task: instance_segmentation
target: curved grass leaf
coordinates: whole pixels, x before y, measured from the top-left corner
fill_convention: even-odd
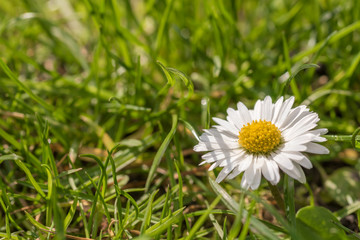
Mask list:
[[[210,178],[209,177],[209,181],[212,188],[216,193],[216,194],[221,196],[221,199],[225,206],[231,210],[235,213],[239,210],[239,204],[234,200],[231,197],[225,190],[221,188],[219,184],[214,181]],[[277,240],[278,238],[266,225],[259,220],[252,216],[250,218],[250,227],[252,231],[257,232],[266,236],[267,239],[270,239]],[[245,219],[248,215],[248,213],[244,208],[242,214]]]
[[[162,221],[155,224],[147,229],[146,228],[145,234],[151,237],[161,236],[159,235],[163,233],[163,232],[167,230],[168,227],[177,222],[182,218],[182,213],[185,208],[186,207],[183,207],[174,212],[170,214],[166,218],[162,219]]]
[[[23,162],[17,159],[13,161],[24,171],[24,172],[28,178],[30,182],[32,185],[40,195],[41,197],[46,198],[46,197],[45,193],[44,193],[39,185],[32,175],[30,171],[25,165]]]
[[[193,238],[195,234],[200,228],[203,224],[206,219],[211,212],[214,207],[215,209],[215,207],[221,199],[222,196],[220,194],[212,203],[208,208],[204,214],[198,219],[192,227],[190,233],[189,231],[189,235],[184,239],[187,240],[193,239]]]
[[[356,138],[360,131],[360,127],[358,128],[353,132],[351,140],[352,146],[359,151],[360,151],[360,141],[357,141],[357,138]]]
[[[42,99],[33,93],[24,83],[19,80],[6,64],[0,57],[0,66],[9,78],[17,84],[20,89],[21,89],[28,94],[31,98],[42,106],[46,109],[50,111],[54,111],[54,107],[46,102]]]
[[[170,131],[161,145],[155,156],[152,164],[147,178],[145,187],[146,191],[148,191],[152,180],[155,174],[155,171],[158,166],[160,163],[161,159],[163,156],[171,140],[175,133],[178,122],[178,116],[174,114],[172,116],[172,126]]]
[[[144,234],[146,230],[150,224],[153,208],[153,201],[155,196],[158,192],[158,190],[157,190],[151,194],[148,200],[146,209],[143,221],[140,229],[140,233],[143,234]]]
[[[360,21],[357,21],[353,23],[342,29],[338,31],[334,31],[336,32],[330,35],[333,36],[329,39],[323,41],[328,41],[330,45],[331,44],[336,42],[342,38],[360,28]],[[297,62],[299,61],[306,56],[307,56],[317,51],[323,46],[323,42],[320,42],[317,44],[312,48],[308,50],[304,51],[301,52],[294,56],[292,59],[293,62]]]
[[[76,212],[76,208],[78,203],[78,199],[76,196],[72,203],[67,215],[66,216],[64,220],[64,229],[66,232],[66,230],[70,224]]]
[[[302,65],[293,72],[295,73],[291,74],[291,75],[282,86],[280,92],[279,97],[284,95],[289,85],[296,76],[303,70],[311,68],[318,68],[319,66],[315,64],[304,64]]]

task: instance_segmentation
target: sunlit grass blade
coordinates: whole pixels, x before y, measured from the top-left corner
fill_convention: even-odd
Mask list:
[[[338,219],[339,220],[353,213],[358,211],[360,208],[360,201],[357,201],[341,209],[334,212],[334,214]]]
[[[46,109],[50,111],[54,111],[54,107],[46,102],[38,96],[33,93],[26,85],[19,80],[6,64],[0,57],[0,66],[9,78],[18,85],[18,87],[28,94],[34,101],[38,103]]]
[[[279,95],[278,95],[279,97],[284,95],[289,85],[298,74],[303,70],[311,68],[315,68],[319,67],[318,65],[314,64],[304,64],[302,65],[294,71],[294,73],[289,76],[289,77],[283,85],[282,86]]]
[[[67,215],[66,216],[64,220],[64,229],[66,232],[66,230],[69,226],[76,212],[76,208],[78,203],[78,199],[76,196],[72,203]]]
[[[46,196],[45,194],[37,182],[32,175],[30,171],[26,166],[21,160],[16,159],[14,161],[24,172],[32,185],[35,189],[40,195],[41,197],[46,198]]]
[[[228,239],[224,237],[224,230],[220,225],[213,214],[210,211],[209,216],[209,218],[215,229],[217,233],[217,237],[220,237],[220,239]],[[224,221],[224,227],[226,223],[226,217]],[[208,204],[207,207],[209,207]],[[206,214],[206,213],[207,212],[203,213]]]
[[[148,191],[152,180],[154,176],[156,168],[157,168],[171,140],[175,133],[178,121],[178,116],[174,114],[172,116],[172,126],[170,131],[164,140],[160,147],[155,156],[152,164],[146,181],[146,186],[145,184],[146,191]]]
[[[143,221],[141,225],[140,232],[142,234],[144,234],[148,228],[148,227],[150,224],[152,213],[153,205],[153,201],[155,197],[158,192],[159,191],[154,191],[150,196],[147,202],[147,205]]]
[[[208,216],[213,208],[215,208],[217,204],[218,204],[221,199],[221,196],[217,196],[217,197],[211,204],[203,215],[197,220],[189,233],[189,235],[184,239],[187,240],[193,239],[193,238],[195,234],[200,228],[201,227]]]
[[[241,194],[240,202],[238,211],[236,213],[236,217],[233,226],[232,226],[228,235],[228,239],[231,240],[235,239],[236,237],[239,233],[241,229],[242,221],[242,216],[244,205],[244,200],[245,194]]]
[[[294,196],[295,198],[294,185],[294,179],[290,177],[287,175],[285,175],[284,180],[284,194],[285,210],[286,216],[290,223],[291,227],[290,226],[291,235],[293,239],[299,239],[296,235],[296,228],[295,209],[295,203]]]
[[[224,189],[220,187],[220,185],[211,179],[209,177],[209,181],[212,188],[217,194],[221,196],[221,200],[222,200],[226,207],[233,211],[235,214],[239,209],[239,204],[231,198],[231,197]],[[265,236],[269,239],[278,239],[276,235],[265,225],[260,221],[254,217],[252,216],[249,218],[251,219],[250,223],[252,228]],[[248,213],[244,208],[242,214],[245,219],[248,215]]]
[[[199,141],[199,137],[197,132],[193,126],[187,121],[181,118],[179,118],[179,121],[183,122],[185,126],[193,135],[196,139],[197,140]]]
[[[333,224],[340,229],[342,229],[343,230],[354,238],[356,239],[360,239],[360,234],[357,233],[348,228],[337,222],[333,221],[332,222]]]
[[[176,223],[181,219],[183,210],[184,210],[184,207],[183,207],[168,215],[166,218],[162,219],[161,224],[160,222],[151,226],[152,227],[147,228],[145,232],[145,235],[147,235],[151,237],[160,236],[163,232],[167,230],[167,228],[171,226],[172,224]]]
[[[254,209],[255,203],[255,201],[253,200],[250,205],[249,211],[247,216],[246,217],[243,228],[242,228],[239,238],[239,240],[245,240],[246,236],[247,236],[250,224],[251,219],[250,218],[251,214],[252,215]]]
[[[168,22],[169,16],[173,7],[174,1],[175,0],[169,0],[171,1],[167,1],[166,8],[161,20],[157,34],[156,38],[155,47],[155,51],[158,52],[162,44],[165,33],[165,28]]]
[[[175,81],[171,75],[168,70],[161,62],[157,62],[160,67],[164,73],[166,77],[167,81],[166,85],[161,89],[158,93],[159,96],[164,95],[168,92],[169,88],[175,84]]]
[[[328,41],[330,45],[331,44],[336,42],[347,35],[360,28],[360,21],[357,21],[345,27],[340,30],[335,32],[335,34],[330,34],[332,35],[331,39],[325,41]],[[319,42],[319,43],[314,46],[314,47],[310,49],[299,53],[292,58],[292,61],[295,62],[299,61],[304,57],[309,55],[319,50],[323,44],[323,42]]]

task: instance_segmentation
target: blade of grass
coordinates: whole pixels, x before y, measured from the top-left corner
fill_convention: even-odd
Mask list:
[[[184,207],[183,207],[170,214],[160,222],[155,224],[152,226],[146,229],[145,234],[151,237],[160,236],[163,232],[167,230],[167,228],[171,226],[173,224],[181,220],[183,211],[186,208]]]
[[[284,95],[289,85],[296,76],[303,70],[311,68],[318,68],[319,66],[315,64],[304,64],[294,71],[294,72],[286,81],[282,86],[280,92],[278,96],[279,97]]]
[[[184,97],[181,98],[177,103],[178,106],[182,105],[187,101],[190,99],[194,92],[194,87],[192,81],[182,72],[176,69],[172,68],[166,68],[168,71],[174,74],[182,80],[188,90],[188,94]]]
[[[169,88],[175,84],[175,81],[171,75],[168,70],[162,63],[158,61],[157,63],[160,67],[163,72],[164,73],[167,80],[167,82],[166,84],[158,93],[159,96],[165,95],[168,92]]]
[[[181,118],[179,118],[179,121],[183,122],[186,128],[191,131],[191,132],[196,139],[198,141],[199,141],[199,137],[196,130],[195,129],[189,122]]]
[[[253,200],[250,205],[249,211],[247,216],[242,230],[241,231],[239,238],[239,240],[245,240],[246,236],[247,236],[250,224],[251,219],[250,218],[251,215],[254,209],[255,205],[255,200]]]
[[[167,0],[167,5],[164,13],[162,16],[161,23],[160,21],[159,29],[157,33],[155,44],[155,49],[156,53],[158,52],[162,44],[163,39],[165,32],[165,28],[169,18],[172,8],[173,8],[174,0],[169,0],[168,2]]]
[[[5,236],[9,239],[11,239],[11,231],[10,227],[9,214],[9,208],[8,206],[5,212],[5,218],[6,234],[8,236]]]
[[[232,226],[228,235],[228,240],[232,240],[236,238],[238,235],[241,229],[242,221],[242,214],[244,206],[244,204],[245,194],[242,193],[240,198],[240,202],[238,211],[236,213],[236,217],[234,222]]]
[[[57,194],[55,182],[53,182],[53,189],[51,197],[51,200],[53,212],[53,219],[56,230],[56,235],[57,239],[65,239],[65,238],[64,218],[62,208],[59,206],[58,201],[58,196]]]
[[[338,219],[339,221],[342,218],[347,216],[353,213],[358,211],[360,208],[360,201],[357,201],[333,213]]]
[[[360,239],[360,235],[357,233],[346,227],[339,223],[332,220],[330,220],[336,227],[343,230],[350,235],[357,239]]]
[[[211,204],[205,212],[195,223],[191,229],[188,236],[184,239],[187,240],[193,239],[193,238],[195,234],[200,228],[204,223],[206,219],[211,212],[213,208],[215,208],[217,204],[218,204],[221,199],[221,197],[220,195],[216,197],[216,198]]]
[[[48,165],[44,164],[40,165],[45,169],[48,177],[48,181],[47,183],[48,189],[48,193],[46,198],[47,202],[46,207],[46,221],[45,221],[47,226],[50,226],[52,221],[53,216],[52,215],[52,208],[53,204],[51,202],[52,195],[53,189],[53,183],[52,179],[53,179],[50,168]]]
[[[153,201],[155,196],[158,192],[158,190],[157,190],[151,194],[148,201],[144,217],[144,219],[141,225],[140,232],[142,234],[144,234],[148,228],[148,227],[150,224],[152,214],[153,206]]]
[[[217,195],[220,195],[222,200],[226,207],[233,211],[235,213],[237,212],[239,208],[239,204],[231,198],[231,197],[225,190],[221,188],[219,184],[214,181],[210,178],[209,179],[210,185]],[[278,237],[263,223],[259,220],[252,216],[251,217],[250,226],[252,230],[253,231],[257,232],[266,236],[267,239],[278,239]],[[242,214],[245,220],[248,215],[248,213],[244,208]]]
[[[332,35],[331,39],[323,41],[328,41],[330,45],[331,44],[336,42],[342,38],[360,28],[360,21],[357,21],[343,28],[335,33],[336,34],[330,34]],[[299,53],[293,57],[292,61],[295,62],[301,61],[301,59],[317,51],[322,47],[323,43],[324,42],[319,42],[319,43],[314,46],[314,47],[310,49]]]
[[[0,66],[8,77],[14,82],[18,85],[18,87],[28,94],[31,98],[42,106],[46,109],[51,112],[54,111],[54,107],[46,102],[42,99],[36,95],[23,83],[19,80],[6,64],[0,57]]]
[[[295,206],[294,195],[295,197],[294,188],[294,179],[285,174],[284,181],[284,194],[285,210],[286,216],[290,223],[291,227],[290,229],[292,238],[294,239],[298,239],[296,233],[296,227],[295,210]]]
[[[24,171],[24,172],[28,178],[30,182],[32,185],[40,195],[42,198],[46,198],[46,197],[45,193],[44,193],[39,185],[32,175],[30,171],[25,165],[23,162],[17,159],[13,161]]]
[[[156,169],[158,166],[171,140],[175,133],[178,121],[178,116],[174,114],[172,116],[172,126],[170,131],[164,140],[160,147],[155,156],[148,175],[145,186],[146,192],[148,191],[152,180],[155,174]]]
[[[218,222],[212,213],[210,211],[209,216],[209,218],[215,229],[217,233],[217,237],[220,237],[222,239],[228,239],[224,237],[224,231],[223,229]],[[226,217],[225,216],[224,225],[225,226],[226,221]],[[206,203],[206,207],[209,208],[207,201]],[[203,213],[206,214],[206,211]]]
[[[12,223],[14,227],[20,231],[23,231],[23,229],[18,225],[9,212],[9,208],[11,207],[10,201],[7,194],[5,189],[0,189],[1,196],[0,199],[0,204],[3,210],[7,215],[8,221],[10,221]],[[3,184],[0,181],[1,185]]]
[[[283,46],[283,53],[285,60],[287,70],[290,76],[292,75],[291,68],[291,63],[289,55],[289,50],[285,34],[283,32],[282,36]],[[290,84],[293,94],[295,97],[295,99],[301,99],[300,93],[297,85],[295,81],[291,81],[290,79]]]
[[[76,196],[72,203],[67,215],[66,216],[64,220],[64,230],[66,231],[70,224],[76,212],[76,208],[78,203],[78,199]]]

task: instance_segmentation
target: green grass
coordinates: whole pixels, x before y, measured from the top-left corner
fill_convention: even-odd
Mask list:
[[[360,123],[360,1],[352,0],[311,1],[301,0],[294,1],[276,0],[272,1],[156,0],[143,1],[93,0],[74,1],[66,0],[15,0],[1,2],[0,8],[0,238],[13,239],[170,239],[359,239],[360,205],[359,201],[360,143],[357,129]],[[305,104],[320,115],[319,127],[329,128],[327,147],[332,151],[327,156],[310,156],[315,168],[306,172],[308,184],[304,185],[283,176],[278,186],[283,196],[286,212],[279,211],[265,180],[257,191],[243,191],[240,187],[240,177],[218,184],[214,182],[220,168],[208,172],[206,167],[200,165],[200,155],[192,151],[197,135],[212,124],[211,117],[225,117],[226,109],[241,100],[251,109],[256,100],[267,95],[274,97],[295,95],[296,105]]]

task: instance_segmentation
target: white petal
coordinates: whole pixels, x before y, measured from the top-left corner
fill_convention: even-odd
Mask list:
[[[278,118],[275,125],[278,127],[282,125],[283,121],[285,120],[289,113],[294,102],[294,99],[296,99],[292,96],[284,102],[279,113]]]
[[[231,164],[238,160],[242,158],[245,153],[246,152],[241,149],[240,150],[241,152],[237,154],[234,154],[238,151],[236,150],[232,150],[217,154],[218,153],[214,153],[215,151],[210,152],[201,157],[203,158],[206,157],[206,159],[202,162],[199,164],[201,165],[205,163],[211,163],[216,161],[219,162],[220,165],[218,166],[224,166],[227,164]],[[206,155],[208,154],[213,154],[211,155]]]
[[[254,168],[257,169],[261,169],[264,164],[265,164],[266,158],[264,156],[260,155],[259,156],[254,158],[255,162],[254,160]]]
[[[245,123],[249,123],[253,120],[252,119],[249,112],[248,108],[241,102],[238,102],[237,105],[238,110],[241,117]]]
[[[254,116],[253,120],[259,120],[261,119],[262,107],[262,102],[263,101],[259,100],[255,103],[254,110]]]
[[[283,102],[283,97],[280,97],[276,102],[274,106],[274,111],[271,122],[274,123],[277,121],[278,115],[281,109]]]
[[[225,129],[235,134],[238,134],[239,130],[231,123],[225,120],[219,118],[213,117],[212,119],[218,124]]]
[[[266,96],[264,100],[262,112],[262,119],[267,121],[271,121],[272,116],[273,108],[272,100],[270,96]]]
[[[220,125],[214,125],[213,127],[217,130],[222,133],[225,133],[232,136],[233,137],[238,137],[239,133],[237,130],[237,132],[231,131],[224,127]]]
[[[304,151],[306,150],[306,146],[297,144],[292,142],[288,142],[290,143],[286,143],[278,150],[286,152],[289,151]]]
[[[238,139],[238,134],[235,135],[231,132],[227,130],[220,130],[216,128],[213,128],[209,129],[204,129],[204,132],[214,136],[221,137],[225,137],[231,139]]]
[[[211,171],[219,166],[221,162],[219,161],[218,161],[214,163],[209,167],[208,171]]]
[[[323,137],[317,136],[311,141],[316,142],[323,142],[327,141],[327,139]]]
[[[247,155],[246,157],[245,155],[242,161],[238,163],[238,169],[241,173],[242,172],[246,170],[250,167],[253,162],[253,156],[251,155]]]
[[[294,165],[292,161],[280,152],[281,153],[275,154],[273,154],[271,155],[273,159],[280,167],[285,168],[289,170],[292,170],[294,167]]]
[[[241,182],[241,187],[246,190],[250,187],[250,183],[249,185],[248,181],[244,175],[243,176]]]
[[[240,131],[244,124],[246,124],[240,116],[238,111],[235,110],[231,108],[228,108],[227,111],[228,115],[227,119],[230,123],[231,121],[236,128],[237,126],[238,131]]]
[[[306,179],[303,171],[299,165],[295,163],[294,164],[294,168],[291,170],[285,168],[280,165],[279,166],[286,174],[302,183],[305,183],[306,181]]]
[[[249,110],[249,113],[251,117],[251,119],[255,119],[255,117],[254,110]]]
[[[278,164],[275,161],[271,160],[269,162],[272,167],[273,171],[275,175],[275,178],[274,182],[270,182],[274,185],[277,184],[280,180],[280,176]]]
[[[319,120],[319,119],[317,114],[310,114],[308,115],[296,123],[294,126],[283,131],[282,130],[282,135],[283,135],[286,141],[290,140],[312,129],[318,125],[316,124]]]
[[[203,133],[199,138],[201,142],[212,142],[216,143],[231,142],[237,142],[238,144],[238,139],[234,138],[230,138],[225,135],[216,135],[218,136],[211,135],[207,133]]]
[[[227,177],[227,179],[232,179],[239,175],[240,173],[241,175],[241,171],[237,168],[235,168]]]
[[[313,141],[316,136],[311,134],[306,134],[298,136],[291,140],[291,142],[293,142],[297,144],[303,144]]]
[[[291,151],[287,152],[282,152],[283,155],[290,159],[295,160],[301,160],[304,156],[301,152]]]
[[[217,150],[210,152],[207,153],[201,156],[203,157],[200,158],[205,159],[213,159],[218,160],[223,159],[227,157],[229,157],[243,153],[245,151],[242,149],[234,149],[230,150]]]
[[[219,174],[217,178],[216,177],[216,182],[218,183],[225,179],[226,177],[233,169],[232,167],[226,167],[222,169]]]
[[[304,173],[302,169],[298,164],[294,164],[295,168],[296,169],[298,173],[296,174],[300,174],[300,177],[296,179],[299,181],[299,182],[304,184],[305,182],[306,184],[306,178]]]
[[[320,129],[317,129],[309,131],[309,132],[314,134],[317,135],[323,135],[327,133],[328,131],[328,129],[324,128]]]
[[[255,170],[253,165],[251,165],[245,172],[242,179],[241,186],[246,189],[247,189],[250,187],[254,190],[258,188],[260,184],[261,180],[261,170]]]
[[[312,164],[310,160],[305,156],[301,159],[299,160],[294,160],[295,162],[299,164],[305,168],[310,169],[312,168]]]
[[[195,146],[194,146],[193,150],[197,152],[202,151],[208,151],[224,149],[239,149],[239,144],[236,142],[200,142]]]
[[[244,150],[241,154],[237,155],[227,158],[224,159],[220,165],[220,167],[224,167],[228,165],[236,165],[236,167],[239,163],[240,162],[244,159],[244,155],[246,154]]]
[[[258,188],[261,182],[261,169],[257,169],[259,170],[256,170],[255,175],[251,184],[251,189],[255,190],[256,189]]]
[[[256,172],[254,167],[252,163],[246,170],[243,176],[243,178],[244,178],[248,179],[246,181],[251,184],[252,183],[255,176],[255,174]]]
[[[266,160],[262,167],[262,173],[267,180],[271,182],[274,182],[275,180],[275,174],[273,170],[272,164],[269,162],[272,160]]]
[[[303,112],[307,110],[306,107],[306,106],[301,105],[303,106],[299,106],[291,110],[289,115],[286,117],[284,121],[279,128],[282,130],[286,129],[290,127],[296,122],[300,119],[304,117],[310,113],[308,112]]]
[[[306,152],[310,153],[321,154],[329,154],[329,150],[325,147],[319,144],[310,142],[306,144]]]

